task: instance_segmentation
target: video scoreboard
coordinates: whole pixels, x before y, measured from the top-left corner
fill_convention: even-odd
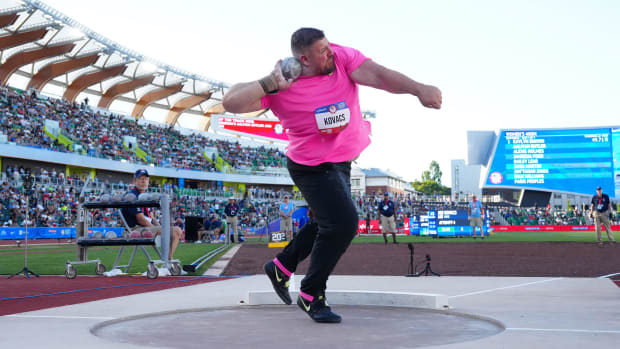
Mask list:
[[[468,210],[460,209],[455,210],[431,210],[425,215],[417,215],[411,218],[410,226],[410,235],[430,236],[445,237],[471,236],[473,231],[468,218]],[[486,216],[483,223],[483,230],[487,236],[490,226],[490,221]]]
[[[485,182],[485,187],[523,188],[589,194],[594,194],[595,188],[600,185],[610,197],[620,198],[620,127],[604,128],[525,130],[501,130]]]

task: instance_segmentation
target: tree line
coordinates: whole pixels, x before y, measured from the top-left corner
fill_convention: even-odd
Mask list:
[[[444,186],[441,182],[442,176],[442,172],[439,165],[437,161],[433,160],[430,164],[428,170],[423,171],[421,178],[421,180],[416,179],[411,183],[415,190],[423,193],[426,195],[451,195],[451,188]]]

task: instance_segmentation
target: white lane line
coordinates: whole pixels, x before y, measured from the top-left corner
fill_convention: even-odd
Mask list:
[[[106,320],[110,320],[115,318],[111,317],[93,317],[71,316],[54,316],[32,315],[6,315],[7,317],[28,318],[41,318],[62,319],[77,319],[81,320],[85,319]]]
[[[585,333],[599,333],[616,334],[620,334],[620,330],[593,330],[571,329],[552,329],[532,328],[506,328],[506,330],[521,331],[526,331],[549,332],[562,332]]]
[[[502,290],[514,288],[526,286],[543,283],[559,280],[563,279],[565,278],[552,278],[554,279],[549,279],[538,281],[520,284],[509,286],[491,289],[474,292],[458,295],[452,296],[447,297],[449,298],[457,298],[474,295],[482,294]]]
[[[614,274],[610,274],[598,277],[600,279],[612,277],[618,275],[620,275],[620,273],[612,273]]]

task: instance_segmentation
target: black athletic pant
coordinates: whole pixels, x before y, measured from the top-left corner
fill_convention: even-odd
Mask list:
[[[313,213],[313,220],[305,224],[288,246],[276,257],[289,271],[294,272],[299,262],[311,255],[310,265],[306,275],[301,284],[301,291],[316,297],[325,292],[327,280],[340,258],[344,253],[354,237],[358,227],[358,214],[351,197],[350,182],[351,162],[333,163],[325,163],[315,166],[307,166],[296,163],[288,159],[287,166],[292,179],[303,195]]]

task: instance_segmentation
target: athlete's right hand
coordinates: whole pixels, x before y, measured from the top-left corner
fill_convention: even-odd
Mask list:
[[[282,91],[288,89],[291,85],[293,81],[292,79],[290,80],[286,80],[283,76],[282,70],[281,67],[282,60],[280,58],[276,64],[271,74],[274,76],[278,84],[278,90]]]

